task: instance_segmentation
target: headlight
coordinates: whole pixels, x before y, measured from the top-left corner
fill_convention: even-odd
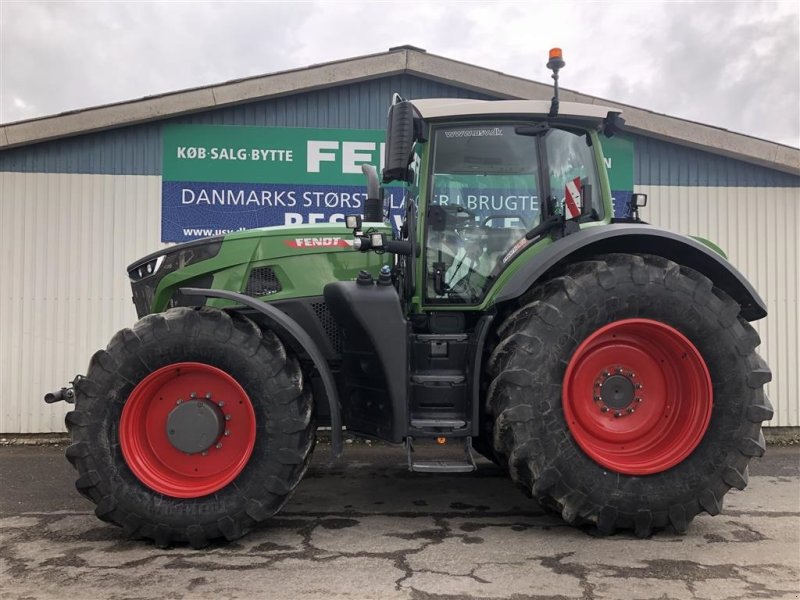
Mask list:
[[[173,272],[196,263],[212,258],[219,254],[222,244],[222,236],[212,238],[207,238],[178,245],[147,256],[130,265],[127,270],[130,277],[134,303],[139,317],[143,317],[151,311],[154,296],[163,277]],[[213,275],[209,273],[201,275],[190,280],[195,287],[203,287],[202,283],[207,279],[205,286],[210,287]],[[182,305],[193,305],[197,302],[193,298]]]
[[[129,271],[129,276],[132,281],[138,281],[156,273],[158,271],[166,257],[165,255],[161,255],[146,262],[147,263],[143,263]]]
[[[136,282],[152,276],[159,272],[164,275],[198,262],[212,258],[220,252],[222,241],[222,236],[214,238],[207,238],[178,245],[160,252],[149,255],[130,265],[127,270],[132,282]]]

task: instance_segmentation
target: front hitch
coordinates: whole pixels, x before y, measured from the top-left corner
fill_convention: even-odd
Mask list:
[[[44,401],[49,404],[52,404],[60,401],[64,401],[73,405],[75,401],[75,394],[74,385],[84,376],[76,375],[69,387],[63,387],[53,392],[46,393],[44,396]]]

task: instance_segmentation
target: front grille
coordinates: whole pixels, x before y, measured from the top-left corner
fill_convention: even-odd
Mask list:
[[[313,310],[328,338],[335,352],[341,355],[342,351],[342,345],[341,332],[339,326],[327,306],[324,302],[320,302],[311,304]]]
[[[277,275],[271,267],[256,267],[251,270],[244,293],[253,297],[259,297],[273,294],[281,291],[282,287]]]

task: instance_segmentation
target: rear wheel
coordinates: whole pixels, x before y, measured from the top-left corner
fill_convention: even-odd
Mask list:
[[[493,449],[507,466],[513,479],[544,506],[557,509],[572,524],[594,523],[603,533],[628,528],[643,536],[668,525],[681,532],[698,512],[719,513],[724,495],[732,486],[742,490],[747,483],[747,463],[764,452],[761,422],[773,416],[762,386],[772,377],[766,365],[754,351],[760,340],[750,325],[738,316],[739,306],[701,274],[655,256],[609,255],[571,265],[560,275],[535,288],[498,330],[499,340],[487,363],[491,379],[486,408],[493,422]]]
[[[183,541],[199,547],[218,537],[234,540],[278,511],[294,490],[306,468],[315,442],[311,400],[296,359],[288,355],[281,341],[271,331],[263,331],[246,318],[211,309],[180,308],[143,318],[131,329],[122,330],[91,360],[87,376],[76,384],[76,408],[66,416],[73,441],[66,454],[80,474],[76,486],[81,493],[97,504],[96,516],[123,527],[130,536],[150,538],[160,545]]]

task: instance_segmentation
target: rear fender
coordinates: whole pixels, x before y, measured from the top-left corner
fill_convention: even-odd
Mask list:
[[[332,454],[337,458],[341,455],[343,446],[341,413],[337,389],[332,373],[321,351],[305,330],[295,321],[283,312],[268,304],[238,293],[222,290],[191,288],[181,288],[180,293],[189,296],[199,296],[219,298],[236,302],[260,313],[275,329],[277,334],[284,340],[288,339],[301,348],[308,355],[318,372],[326,394],[330,409]]]
[[[656,255],[693,269],[709,278],[715,285],[733,298],[741,307],[741,316],[751,322],[767,316],[766,305],[748,280],[729,262],[705,244],[691,237],[647,225],[637,224],[612,224],[607,226],[587,228],[565,237],[550,245],[531,258],[511,276],[494,300],[497,304],[518,298],[551,270],[567,263],[589,259],[595,256],[610,253],[631,253]]]

